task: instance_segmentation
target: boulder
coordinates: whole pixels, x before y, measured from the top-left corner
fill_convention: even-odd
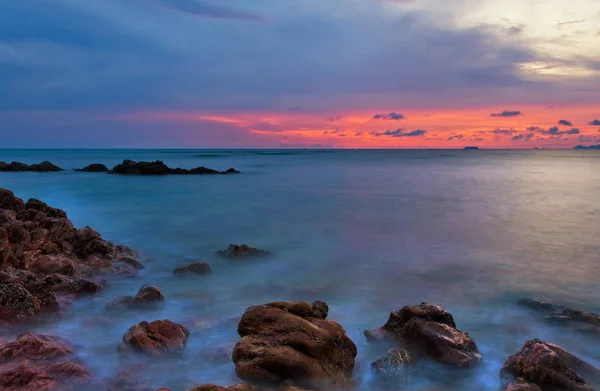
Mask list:
[[[600,385],[600,371],[594,367],[556,345],[536,339],[526,341],[521,351],[508,358],[500,372],[503,389],[514,391],[518,390],[571,391],[590,391],[594,389],[590,384]]]
[[[230,244],[227,249],[221,250],[217,252],[218,256],[232,260],[244,260],[254,258],[268,257],[273,255],[268,251],[250,247],[244,244],[240,245]]]
[[[153,285],[147,284],[141,287],[136,296],[121,296],[106,304],[105,308],[110,311],[129,309],[139,309],[156,307],[164,302],[164,297],[159,288]]]
[[[236,366],[236,374],[244,380],[251,382],[278,384],[291,381],[297,385],[322,390],[327,390],[346,387],[352,383],[352,374],[357,348],[339,323],[327,320],[328,308],[325,302],[277,302],[251,307],[246,310],[238,326],[238,333],[242,338],[236,345],[233,352],[233,360]]]
[[[196,263],[188,265],[178,267],[173,270],[173,274],[178,276],[195,275],[207,275],[212,274],[212,270],[209,264],[205,263]]]
[[[103,164],[95,163],[85,166],[86,167],[80,169],[76,169],[75,171],[80,172],[107,172],[110,170]]]
[[[371,363],[371,370],[377,375],[381,375],[387,377],[393,377],[401,380],[407,382],[410,380],[412,368],[415,362],[410,353],[404,349],[391,349],[387,352],[386,356]]]
[[[131,327],[123,337],[123,341],[119,347],[119,352],[124,353],[139,353],[154,357],[177,355],[182,354],[186,346],[189,332],[184,326],[175,323],[169,320],[158,320],[150,323],[144,321]]]
[[[415,358],[424,357],[454,367],[471,367],[478,364],[482,359],[474,340],[466,333],[457,329],[452,315],[440,307],[425,303],[415,306],[405,306],[401,310],[392,312],[386,324],[379,329],[365,331],[365,336],[370,340],[380,340],[386,337],[392,337],[405,346]]]

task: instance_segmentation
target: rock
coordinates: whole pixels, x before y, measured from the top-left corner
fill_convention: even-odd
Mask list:
[[[164,302],[164,297],[158,287],[148,284],[141,287],[136,296],[121,296],[106,304],[105,309],[111,311],[130,309],[139,309],[156,307]]]
[[[532,309],[536,309],[550,311],[557,311],[564,310],[565,307],[544,301],[538,299],[528,298],[520,298],[517,303],[522,306]]]
[[[62,209],[54,208],[35,198],[29,199],[26,203],[7,190],[0,188],[0,270],[4,272],[3,282],[10,285],[0,289],[0,322],[5,323],[17,323],[51,311],[58,311],[60,307],[58,303],[67,304],[82,294],[95,294],[103,288],[94,278],[104,275],[136,275],[135,264],[137,254],[125,246],[116,246],[106,241],[95,231],[88,227],[77,230],[67,218],[67,214]],[[20,306],[26,305],[29,310],[24,312],[21,307],[15,307],[20,299]],[[130,259],[124,257],[135,257]]]
[[[238,384],[227,387],[219,386],[212,384],[207,384],[195,387],[194,387],[186,391],[256,391],[258,390],[248,384]]]
[[[128,265],[136,270],[141,270],[145,269],[145,265],[135,259],[134,259],[130,257],[122,257],[124,258],[120,258],[115,262],[121,262]]]
[[[119,373],[111,382],[108,391],[154,391],[154,389],[150,387],[149,383],[147,381],[136,374],[124,371]]]
[[[130,160],[124,160],[122,163],[114,167],[109,173],[115,174],[134,175],[206,175],[227,174],[238,173],[240,172],[233,169],[221,172],[204,167],[198,167],[190,170],[179,168],[170,168],[163,162],[158,160],[151,162],[137,162]]]
[[[27,165],[27,164],[16,162],[7,163],[0,161],[0,171],[17,172],[23,172],[27,171],[36,172],[52,172],[62,171],[64,170],[54,165],[48,161],[44,161],[38,164]]]
[[[405,306],[401,310],[392,312],[386,324],[380,329],[366,331],[365,336],[370,340],[380,339],[388,336],[392,336],[401,343],[416,357],[426,357],[435,361],[455,367],[471,367],[481,362],[481,356],[475,343],[468,334],[457,329],[452,315],[439,306],[435,306],[425,303],[415,306]]]
[[[150,323],[144,321],[131,327],[123,337],[123,342],[119,347],[119,352],[124,353],[129,353],[134,352],[156,357],[182,354],[186,346],[189,332],[184,326],[177,324],[169,320],[158,320]]]
[[[545,320],[556,325],[567,327],[580,332],[584,332],[600,334],[600,315],[593,313],[570,308],[536,299],[523,298],[519,300],[518,304],[531,309],[543,311],[550,314],[545,316]]]
[[[205,263],[196,263],[188,265],[178,267],[173,270],[173,274],[181,276],[190,275],[208,275],[212,274],[212,270],[209,264]]]
[[[70,347],[60,338],[30,333],[23,333],[14,341],[0,346],[0,389],[17,391],[30,390],[76,390],[80,385],[90,382],[89,372],[79,364]]]
[[[521,351],[508,358],[500,372],[503,389],[514,391],[518,390],[571,391],[592,391],[593,387],[588,382],[600,384],[600,371],[591,365],[585,362],[558,346],[536,339],[526,341]]]
[[[97,163],[96,163],[85,166],[84,168],[74,170],[77,172],[108,172],[109,170],[105,165]]]
[[[407,350],[403,349],[390,349],[385,357],[377,360],[371,363],[371,370],[376,374],[400,379],[406,383],[410,380],[412,370],[411,368],[415,362],[413,358]]]
[[[255,248],[250,247],[244,244],[240,245],[230,244],[227,249],[221,250],[217,252],[217,255],[231,260],[242,260],[254,258],[267,257],[272,256],[271,252]]]
[[[303,302],[278,302],[251,307],[245,312],[238,326],[238,333],[242,338],[236,345],[233,352],[233,360],[236,366],[236,374],[245,381],[253,382],[279,384],[286,382],[292,382],[298,385],[321,390],[326,390],[349,386],[352,382],[352,375],[357,349],[344,330],[338,323],[326,320],[328,309],[324,302],[307,303]]]

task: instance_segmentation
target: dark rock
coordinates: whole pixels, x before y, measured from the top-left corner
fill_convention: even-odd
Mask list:
[[[374,374],[397,378],[403,381],[408,382],[411,376],[412,368],[415,362],[413,358],[407,350],[403,349],[390,349],[385,357],[377,360],[371,363],[371,368]]]
[[[217,255],[227,259],[236,260],[242,260],[254,258],[268,257],[272,256],[272,253],[268,251],[250,247],[244,244],[240,245],[230,244],[227,249],[221,250],[217,252]]]
[[[518,304],[536,310],[544,311],[549,314],[544,317],[549,322],[556,325],[567,327],[576,331],[589,333],[600,334],[600,315],[593,313],[570,308],[563,306],[535,299],[526,299],[518,300]]]
[[[124,353],[139,353],[155,357],[174,355],[178,355],[182,353],[186,346],[189,333],[186,328],[169,320],[158,320],[150,323],[145,321],[131,327],[123,337],[123,342],[119,347],[119,352]]]
[[[174,275],[208,275],[212,274],[212,270],[209,264],[205,263],[196,263],[188,265],[178,267],[172,271]]]
[[[444,364],[455,367],[471,367],[481,362],[481,356],[475,343],[468,334],[457,329],[452,315],[440,307],[423,303],[417,306],[405,306],[401,310],[392,312],[386,324],[380,329],[365,331],[365,336],[370,340],[376,340],[391,336],[404,345],[416,358],[425,357]]]
[[[587,382],[599,384],[600,378],[600,371],[591,365],[585,362],[556,345],[544,342],[538,339],[534,339],[526,342],[521,351],[508,358],[500,373],[502,383],[504,390],[533,390],[556,391],[562,390],[569,391],[592,391],[593,387]]]
[[[51,172],[64,171],[61,168],[54,165],[48,161],[44,161],[38,164],[27,165],[27,164],[16,162],[7,163],[0,161],[0,171],[13,172],[24,172],[28,171],[35,172]]]
[[[134,259],[130,257],[122,257],[124,258],[120,258],[115,262],[121,262],[130,266],[136,270],[141,270],[145,269],[145,265],[135,259]]]
[[[241,173],[241,172],[233,168],[230,168],[223,173],[225,174],[237,174]]]
[[[8,322],[15,320],[21,321],[30,319],[39,313],[40,309],[40,304],[39,299],[30,293],[26,288],[19,284],[11,283],[2,283],[0,286],[0,321]]]
[[[158,287],[147,284],[141,287],[136,296],[121,296],[106,304],[105,309],[111,311],[116,311],[130,309],[140,309],[156,307],[164,302],[164,297]]]
[[[105,165],[97,163],[93,164],[91,164],[80,169],[77,169],[74,171],[79,172],[108,172],[109,170]]]
[[[327,306],[322,302],[309,303],[301,302],[279,302],[251,307],[245,312],[238,326],[238,333],[242,338],[236,345],[233,352],[233,360],[236,366],[236,372],[239,377],[250,382],[281,384],[285,382],[292,382],[302,386],[323,390],[347,386],[352,383],[352,375],[357,349],[344,330],[338,323],[326,320]]]
[[[179,168],[170,168],[163,162],[158,160],[151,162],[137,162],[130,160],[124,160],[124,162],[114,167],[109,173],[115,174],[134,175],[210,175],[223,174],[240,173],[235,170],[231,169],[224,172],[220,172],[209,168],[203,167],[192,168],[191,170]]]
[[[517,303],[522,306],[532,309],[542,310],[549,311],[561,311],[565,309],[565,306],[558,305],[548,302],[537,299],[529,298],[520,298]]]
[[[193,387],[187,391],[257,391],[257,389],[253,387],[248,384],[238,384],[227,387],[219,386],[212,384],[206,384],[201,386]]]

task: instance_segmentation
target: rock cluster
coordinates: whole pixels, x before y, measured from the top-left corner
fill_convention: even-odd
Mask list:
[[[545,314],[545,320],[553,324],[569,328],[580,332],[584,332],[596,334],[600,334],[600,315],[563,306],[536,299],[526,298],[518,300],[518,304],[528,308],[544,312]]]
[[[201,275],[208,275],[212,274],[212,270],[209,264],[205,263],[196,263],[192,264],[178,267],[173,270],[173,274],[178,276]]]
[[[225,171],[221,172],[205,167],[199,167],[190,169],[174,168],[170,168],[160,160],[149,162],[137,162],[130,160],[125,160],[108,172],[112,174],[137,175],[205,175],[228,174],[236,174],[240,172],[232,168]]]
[[[34,164],[30,165],[19,162],[14,162],[8,163],[0,161],[0,172],[54,172],[63,171],[63,169],[55,165],[48,161],[44,161],[38,164]]]
[[[250,247],[245,244],[239,245],[234,244],[230,244],[227,249],[217,251],[217,255],[224,258],[232,260],[245,260],[249,259],[265,257],[269,257],[273,255],[272,253],[268,251]]]
[[[84,167],[84,168],[74,170],[77,172],[109,172],[109,169],[103,164],[95,163]]]

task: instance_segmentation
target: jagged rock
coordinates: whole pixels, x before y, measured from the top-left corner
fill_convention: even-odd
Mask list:
[[[103,164],[95,163],[84,167],[84,168],[74,170],[77,172],[107,172],[110,170]]]
[[[434,306],[426,303],[415,306],[405,306],[401,310],[392,312],[386,324],[379,329],[365,331],[365,336],[370,340],[381,339],[389,336],[394,338],[405,346],[416,358],[425,357],[441,363],[456,367],[471,367],[481,362],[481,356],[475,343],[468,334],[457,329],[452,315],[439,306]]]
[[[170,168],[161,161],[145,162],[141,161],[137,162],[130,160],[124,160],[122,163],[114,167],[109,173],[115,174],[134,175],[206,175],[229,174],[236,174],[240,172],[234,169],[229,169],[225,172],[221,172],[204,167],[199,167],[188,170],[189,169],[175,168]]]
[[[183,353],[187,343],[189,332],[184,326],[175,323],[169,320],[159,320],[149,323],[145,321],[131,327],[123,337],[123,342],[119,347],[119,352],[124,353],[139,353],[156,357],[162,356],[177,355]]]
[[[130,309],[139,309],[155,307],[163,303],[164,301],[164,297],[158,287],[147,284],[141,287],[136,296],[121,296],[106,304],[105,308],[110,311]]]
[[[567,327],[580,332],[584,332],[600,334],[600,315],[593,313],[570,308],[563,306],[535,299],[524,298],[519,300],[518,304],[528,308],[541,311],[546,313],[545,319],[549,322],[560,326]]]
[[[279,384],[286,382],[293,382],[300,386],[324,390],[346,387],[352,383],[352,372],[357,351],[356,347],[339,324],[325,319],[328,313],[328,306],[323,302],[306,303],[302,302],[276,302],[249,308],[244,314],[238,326],[238,333],[242,338],[236,345],[233,352],[233,360],[236,366],[236,374],[244,380],[251,382]]]
[[[178,267],[173,270],[173,274],[181,276],[190,275],[207,275],[212,274],[212,270],[209,264],[205,263],[196,263],[188,265]]]
[[[48,161],[44,161],[38,164],[27,165],[27,164],[16,162],[7,163],[0,161],[0,171],[15,172],[24,172],[28,171],[35,172],[51,172],[64,171],[61,168],[54,165]]]
[[[244,244],[240,245],[230,244],[227,249],[221,250],[217,252],[217,255],[231,260],[242,260],[254,258],[267,257],[272,256],[272,253],[268,251],[250,247]]]
[[[504,389],[514,391],[518,390],[569,391],[593,391],[590,382],[600,386],[600,371],[594,367],[556,345],[545,342],[538,339],[526,341],[521,351],[508,358],[500,372],[501,381]]]
[[[371,368],[374,373],[378,375],[382,375],[388,377],[394,377],[406,382],[410,380],[412,370],[411,368],[415,362],[413,358],[407,350],[403,349],[390,349],[386,356],[371,363]]]

